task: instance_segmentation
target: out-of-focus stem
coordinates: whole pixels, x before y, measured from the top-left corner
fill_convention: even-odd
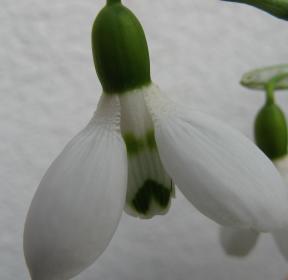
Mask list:
[[[222,0],[225,1],[242,3],[254,6],[267,12],[279,18],[286,20],[288,20],[288,0]]]
[[[269,80],[265,86],[266,94],[266,100],[267,104],[271,104],[274,103],[274,91],[277,84],[278,83],[282,81],[282,80],[287,78],[288,77],[288,73],[282,73],[278,75],[273,77],[273,78]]]

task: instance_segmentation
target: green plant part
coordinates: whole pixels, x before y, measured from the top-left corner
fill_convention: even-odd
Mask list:
[[[288,77],[288,73],[275,76],[266,84],[266,103],[258,113],[255,122],[255,139],[256,143],[261,150],[271,159],[275,159],[283,156],[287,154],[287,127],[286,118],[279,106],[275,103],[274,90],[278,82]]]
[[[143,186],[139,189],[134,198],[132,202],[132,205],[138,213],[142,213],[143,215],[147,214],[148,211],[151,206],[151,204],[156,204],[161,208],[164,210],[169,206],[171,193],[173,190],[172,182],[170,189],[165,186],[162,185],[151,179],[147,179],[149,180],[146,180]]]
[[[150,65],[148,48],[144,32],[140,23],[133,13],[127,8],[122,5],[120,0],[110,0],[98,15],[94,23],[92,31],[92,48],[95,66],[97,74],[105,92],[112,94],[117,94],[147,85],[151,83],[150,70]]]
[[[73,278],[87,268],[102,254],[114,235],[123,211],[135,217],[147,219],[167,213],[175,193],[174,181],[184,195],[199,211],[219,224],[233,228],[247,228],[262,232],[273,231],[287,227],[288,199],[286,186],[270,160],[245,137],[235,130],[215,118],[178,104],[163,94],[157,85],[151,82],[148,49],[143,29],[134,15],[117,0],[107,0],[107,4],[96,18],[92,34],[93,55],[98,76],[103,87],[103,91],[95,113],[87,126],[71,140],[50,167],[43,178],[32,201],[25,223],[23,249],[32,280],[67,280]]]
[[[277,17],[284,20],[288,20],[288,0],[222,0],[225,1],[232,2],[236,2],[250,5],[260,9]]]
[[[106,5],[100,12],[95,20],[92,31],[92,47],[93,55],[96,71],[103,88],[104,93],[110,95],[118,95],[121,106],[121,130],[122,136],[125,142],[128,158],[128,179],[125,211],[131,215],[143,218],[149,218],[159,214],[165,214],[169,209],[170,205],[170,201],[174,194],[174,186],[171,186],[171,179],[165,171],[162,165],[155,140],[153,123],[150,115],[145,103],[143,92],[151,85],[149,52],[144,32],[142,27],[135,15],[118,0],[108,0]],[[164,194],[161,196],[156,194]],[[159,199],[163,197],[166,199]]]
[[[258,114],[255,121],[255,141],[258,146],[269,158],[274,159],[284,156],[287,152],[287,126],[285,116],[279,107],[275,104],[265,104]]]
[[[133,135],[133,133],[124,133],[123,137],[125,141],[127,151],[128,155],[136,155],[140,152],[146,148],[148,148],[151,150],[157,149],[157,145],[155,139],[154,130],[152,129],[150,130],[149,130],[143,138],[143,139],[140,137],[138,138]]]
[[[171,179],[165,170],[162,164],[155,138],[155,131],[152,119],[145,102],[143,94],[147,89],[146,87],[124,94],[120,93],[121,115],[121,130],[123,138],[125,142],[128,158],[128,179],[125,211],[132,216],[147,219],[151,218],[156,215],[164,215],[169,209],[171,204],[171,200],[174,196],[174,186],[171,182]]]
[[[284,74],[285,76],[280,78],[280,80],[278,76],[278,81],[273,83],[273,86],[275,90],[279,90],[288,89],[288,76],[286,75],[285,74],[288,73],[288,64],[283,64],[279,65],[275,65],[262,68],[260,68],[254,69],[248,72],[243,75],[240,82],[242,86],[246,87],[250,89],[261,90],[266,90],[267,83],[274,77]]]

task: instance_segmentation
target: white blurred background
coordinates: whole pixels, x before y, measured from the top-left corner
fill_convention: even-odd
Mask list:
[[[101,90],[93,65],[90,43],[90,34],[92,23],[104,0],[0,0],[0,180],[0,280],[22,280],[29,279],[23,256],[22,239],[24,219],[33,195],[42,176],[51,162],[71,137],[87,124],[96,106]],[[227,122],[252,138],[252,125],[254,117],[264,98],[263,93],[250,91],[239,86],[238,82],[243,72],[259,66],[288,62],[288,24],[252,7],[212,0],[124,0],[125,4],[135,12],[143,24],[150,48],[153,80],[173,98],[209,113]],[[148,221],[142,221],[123,215],[120,225],[109,247],[94,265],[74,279],[83,280],[191,280],[241,280],[245,279],[262,280],[283,280],[288,272],[287,264],[280,255],[269,234],[262,236],[257,247],[249,257],[243,260],[232,259],[225,256],[220,247],[218,239],[218,226],[203,216],[191,206],[178,190],[177,196],[168,215]],[[282,92],[276,95],[288,114],[288,92]]]

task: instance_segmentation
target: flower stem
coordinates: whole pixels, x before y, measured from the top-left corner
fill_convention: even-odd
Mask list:
[[[286,0],[225,0],[223,1],[236,2],[247,4],[258,8],[263,10],[279,18],[286,20],[288,20],[288,1]]]
[[[283,80],[288,77],[288,73],[282,73],[276,76],[275,76],[268,81],[265,86],[266,94],[266,104],[273,104],[275,100],[274,93],[275,88],[277,84]]]

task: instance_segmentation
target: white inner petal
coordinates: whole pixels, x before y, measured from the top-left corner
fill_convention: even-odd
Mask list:
[[[126,199],[126,205],[125,209],[127,213],[133,216],[137,216],[143,218],[150,218],[155,215],[164,214],[169,210],[171,197],[174,195],[174,188],[169,177],[165,171],[160,160],[155,140],[153,123],[150,115],[147,109],[143,95],[146,90],[149,90],[149,86],[130,92],[120,96],[121,110],[121,131],[126,144],[128,155],[128,187]]]

